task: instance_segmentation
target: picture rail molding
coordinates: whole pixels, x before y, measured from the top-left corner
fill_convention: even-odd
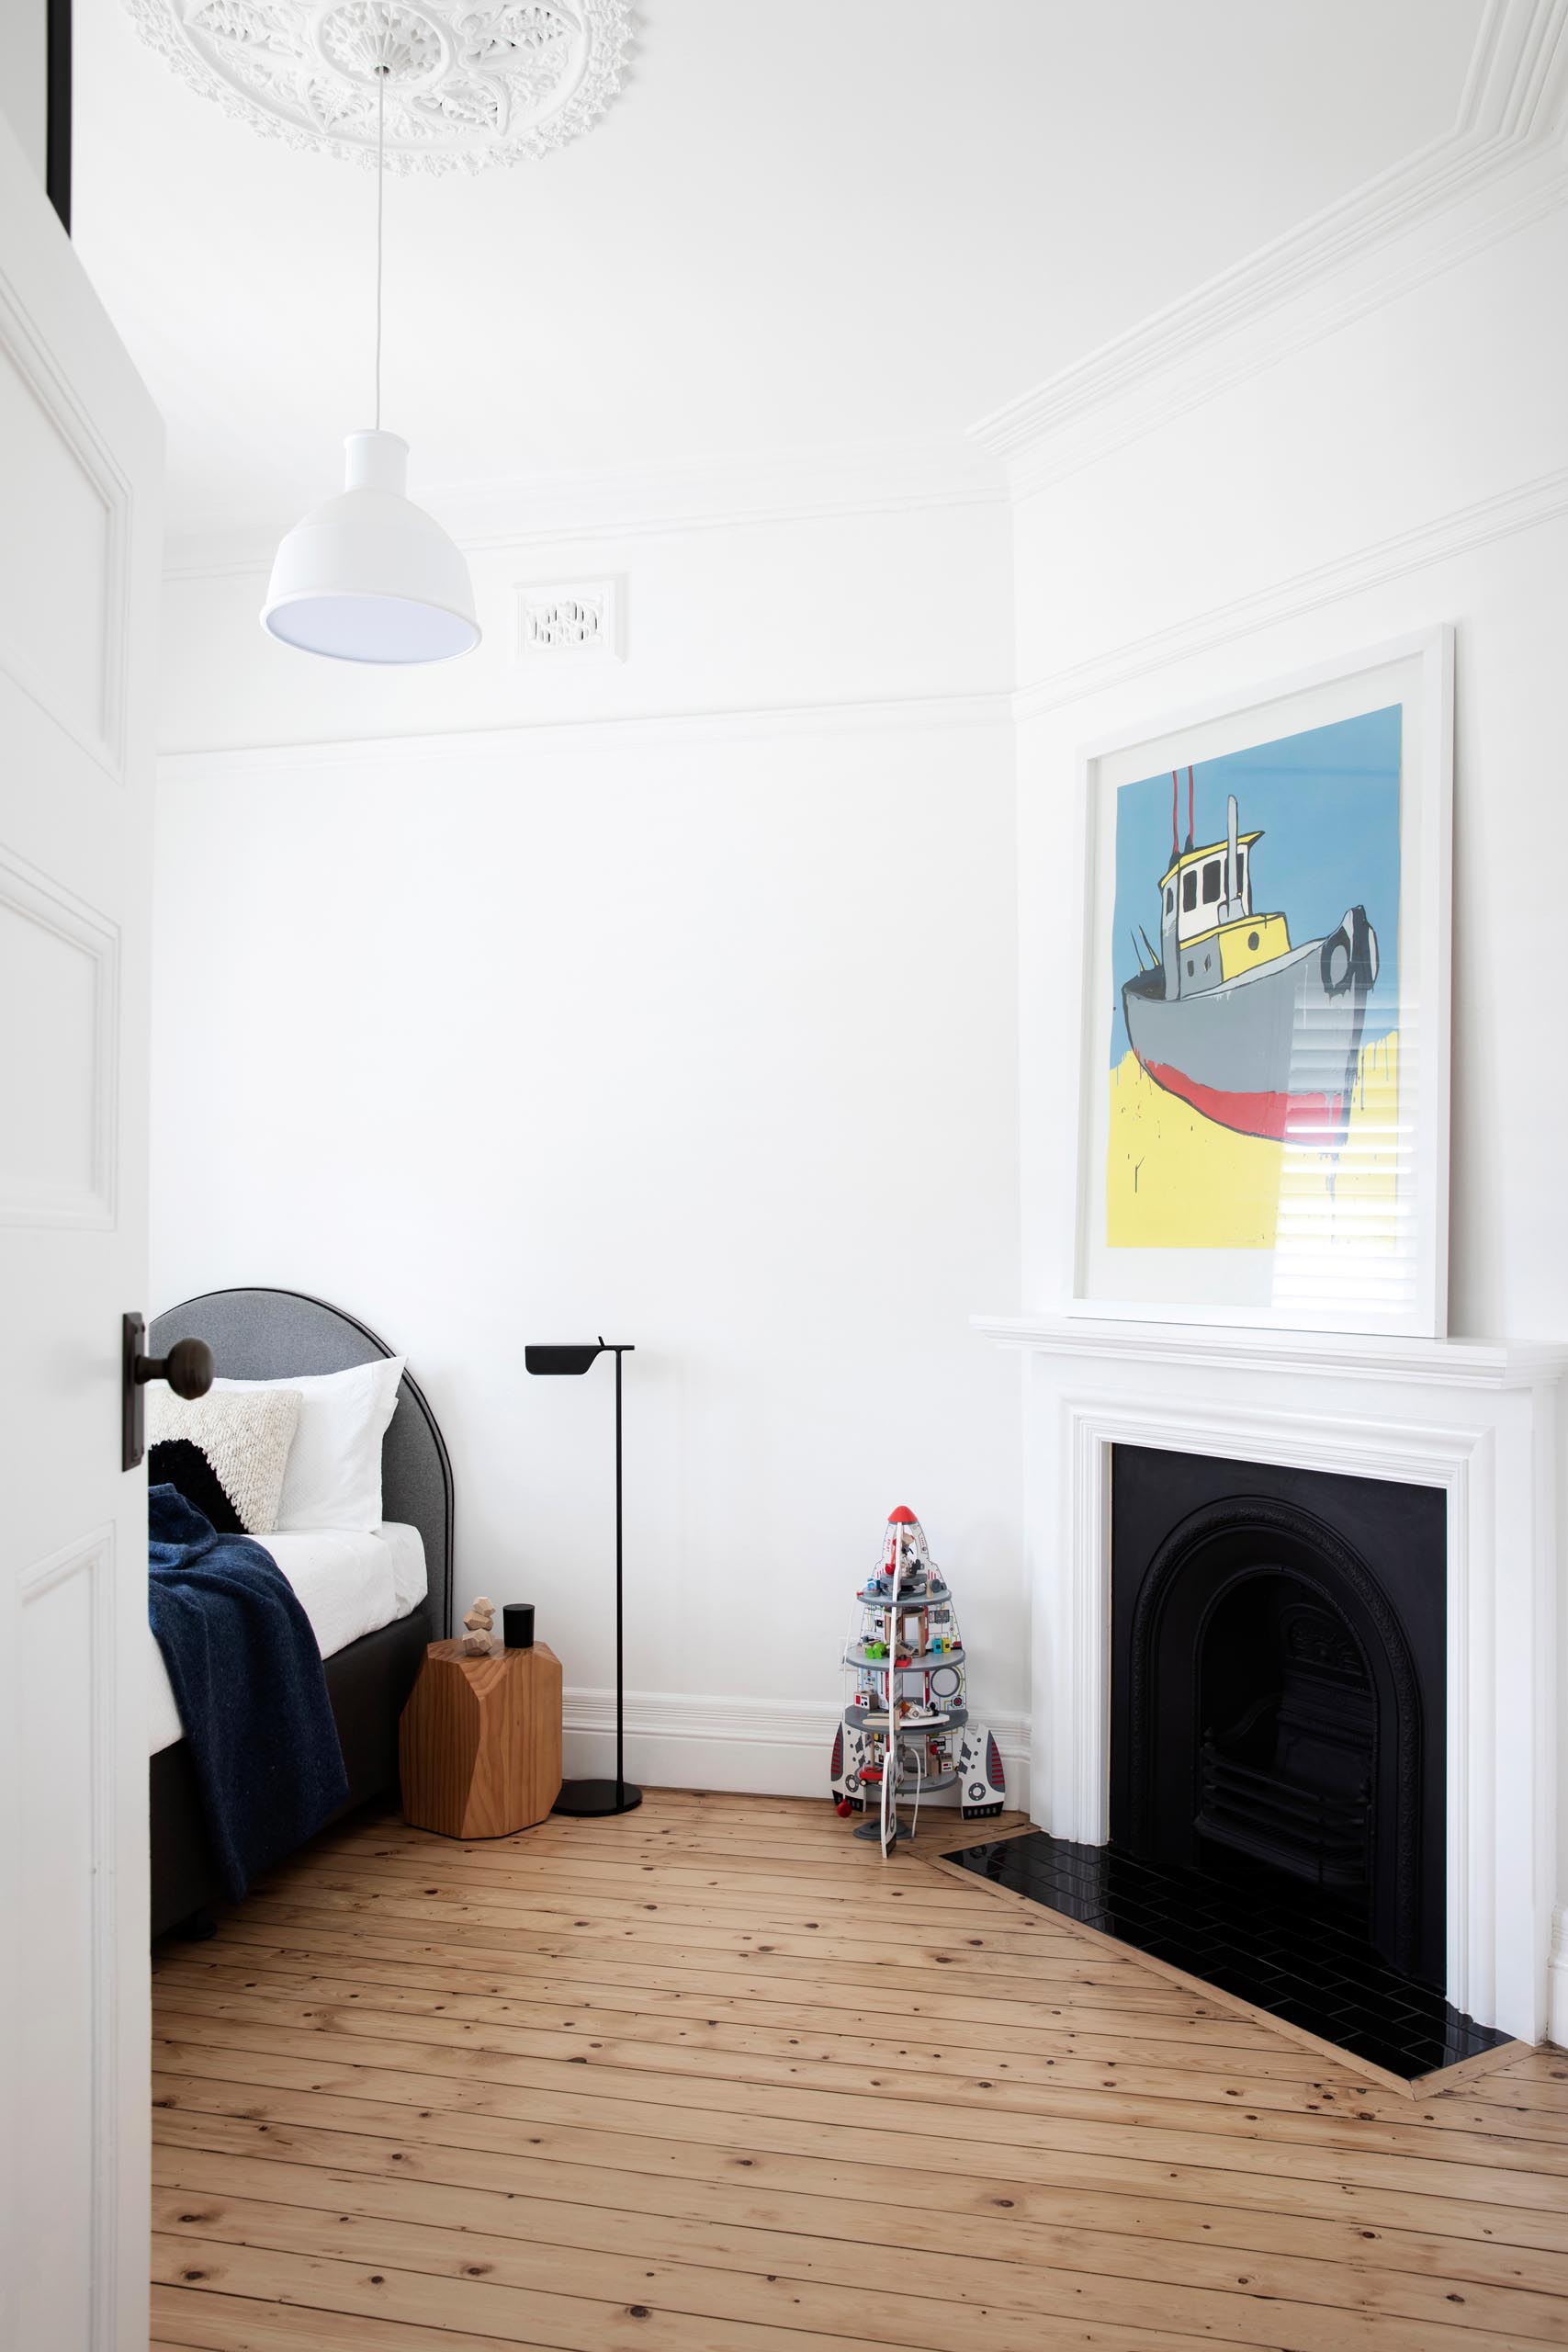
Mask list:
[[[1112,646],[1018,687],[1013,697],[1013,713],[1021,724],[1138,677],[1520,533],[1550,525],[1568,514],[1568,467],[1525,480],[1407,529],[1367,543],[1347,556],[1284,576],[1155,632]]]
[[[629,751],[762,740],[773,741],[837,733],[1011,728],[1010,696],[996,692],[581,717],[479,728],[460,732],[404,733],[254,746],[192,748],[162,753],[158,771],[163,781],[232,786],[301,774],[385,775],[436,760],[461,766],[503,765],[521,752]]]

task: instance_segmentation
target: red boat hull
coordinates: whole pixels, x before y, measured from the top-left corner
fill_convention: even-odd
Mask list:
[[[1159,1086],[1183,1100],[1207,1118],[1235,1132],[1271,1140],[1288,1140],[1311,1148],[1316,1143],[1328,1149],[1344,1132],[1348,1107],[1345,1098],[1320,1093],[1237,1092],[1205,1085],[1179,1070],[1152,1060],[1142,1064]]]

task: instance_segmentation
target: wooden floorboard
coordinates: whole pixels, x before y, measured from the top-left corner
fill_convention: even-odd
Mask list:
[[[482,2352],[503,2346],[657,2352],[1030,2352],[1079,2345],[1129,2352],[1210,2344],[1261,2352],[1477,2352],[1568,2344],[1568,2059],[1535,2052],[1413,2098],[1045,1913],[1007,1912],[931,1864],[937,1840],[883,1862],[824,1804],[651,1792],[638,1813],[608,1822],[552,1820],[523,1837],[468,1847],[361,1817],[278,1871],[202,1945],[166,1944],[154,1959],[154,2352]]]

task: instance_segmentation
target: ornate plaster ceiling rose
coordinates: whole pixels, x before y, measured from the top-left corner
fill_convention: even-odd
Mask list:
[[[588,129],[619,92],[631,26],[631,0],[125,0],[140,33],[191,86],[250,126],[289,145],[373,164],[376,157],[378,64],[385,60],[386,164],[393,172],[477,170],[558,148]]]

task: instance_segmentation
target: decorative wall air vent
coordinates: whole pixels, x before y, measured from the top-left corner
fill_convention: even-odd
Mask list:
[[[520,663],[548,660],[620,660],[621,596],[617,579],[582,582],[519,585],[516,590],[516,628],[514,660]]]
[[[386,163],[394,172],[477,170],[558,148],[588,129],[619,92],[632,25],[630,0],[125,0],[141,34],[191,86],[261,133],[350,161],[375,162],[378,68],[385,61]]]

